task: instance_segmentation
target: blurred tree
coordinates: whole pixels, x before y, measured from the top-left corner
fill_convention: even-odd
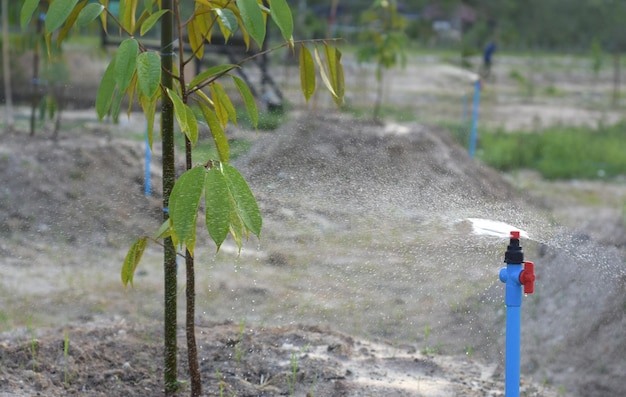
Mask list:
[[[407,37],[405,31],[407,20],[398,13],[396,0],[376,0],[370,8],[363,12],[360,19],[364,29],[360,36],[361,40],[357,53],[357,58],[360,63],[372,60],[376,63],[376,77],[378,88],[374,108],[373,117],[376,121],[379,115],[383,94],[383,70],[396,66],[399,62],[403,67],[406,62],[405,46]]]
[[[9,27],[9,13],[8,0],[2,0],[1,8],[2,16],[2,37],[3,75],[5,94],[5,104],[6,130],[11,130],[14,121],[13,114],[11,79],[11,73],[9,57],[9,43],[10,41],[8,25]]]

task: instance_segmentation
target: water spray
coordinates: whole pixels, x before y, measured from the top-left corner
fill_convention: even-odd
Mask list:
[[[506,314],[506,340],[505,363],[505,397],[520,397],[520,370],[521,316],[522,294],[532,294],[534,290],[534,283],[535,279],[534,266],[532,262],[525,261],[520,241],[520,231],[511,231],[509,244],[506,251],[504,262],[508,265],[500,270],[499,279],[506,284],[505,296]]]

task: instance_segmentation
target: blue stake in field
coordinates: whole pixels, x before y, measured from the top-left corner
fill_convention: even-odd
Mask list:
[[[505,294],[506,314],[506,340],[505,363],[505,397],[520,397],[520,369],[521,317],[522,293],[531,295],[534,291],[534,263],[525,261],[520,241],[520,231],[512,231],[510,235],[510,242],[507,248],[504,262],[508,265],[500,270],[499,279],[506,284]]]
[[[469,156],[473,158],[475,154],[477,137],[477,127],[479,111],[480,101],[480,95],[482,82],[479,77],[474,84],[474,94],[472,114],[471,127],[470,133],[469,152]]]

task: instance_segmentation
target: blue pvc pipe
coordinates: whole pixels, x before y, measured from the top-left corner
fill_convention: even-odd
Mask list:
[[[499,279],[506,284],[505,296],[506,312],[506,340],[505,363],[505,397],[519,397],[520,393],[520,380],[521,344],[521,310],[523,291],[523,287],[519,280],[524,265],[520,264],[507,264],[507,267],[500,270]]]
[[[148,131],[146,127],[145,142],[145,155],[144,178],[144,193],[147,197],[151,195],[151,150],[149,141],[148,136]]]
[[[475,153],[477,134],[477,127],[479,108],[480,102],[481,80],[477,79],[475,83],[474,98],[473,102],[472,119],[470,136],[469,151],[469,155],[473,158]]]

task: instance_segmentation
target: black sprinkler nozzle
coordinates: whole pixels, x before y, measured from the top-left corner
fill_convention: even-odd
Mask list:
[[[524,262],[524,257],[522,249],[519,238],[520,236],[520,231],[512,231],[511,234],[510,242],[506,250],[504,262],[508,264],[520,264]]]

